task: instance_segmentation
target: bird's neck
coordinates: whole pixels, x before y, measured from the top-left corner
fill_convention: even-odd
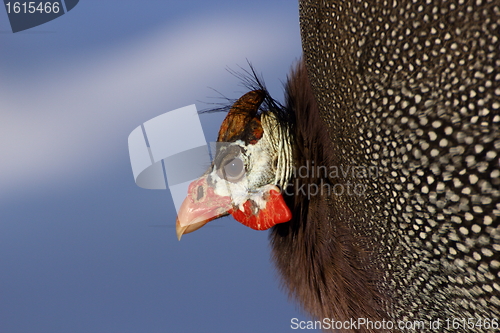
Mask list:
[[[268,141],[265,143],[272,151],[270,155],[274,157],[274,161],[271,166],[271,172],[275,175],[274,184],[280,186],[283,190],[292,177],[294,158],[292,142],[294,138],[290,128],[287,123],[280,122],[275,114],[271,112],[267,112],[262,114],[261,120],[264,132],[263,140]]]

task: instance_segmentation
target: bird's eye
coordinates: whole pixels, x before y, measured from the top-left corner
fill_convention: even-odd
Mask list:
[[[223,177],[227,180],[231,182],[235,182],[240,180],[243,176],[245,174],[245,170],[243,162],[239,157],[238,157],[231,160],[223,166]]]

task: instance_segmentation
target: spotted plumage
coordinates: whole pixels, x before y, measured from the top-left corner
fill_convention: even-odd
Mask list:
[[[367,182],[367,198],[361,202],[341,201],[349,209],[363,211],[364,217],[350,224],[353,229],[367,236],[385,275],[379,287],[388,296],[387,311],[391,318],[404,319],[468,318],[489,319],[500,317],[500,241],[499,218],[500,175],[499,164],[500,142],[500,4],[496,1],[311,1],[305,0],[300,3],[301,31],[307,67],[321,116],[327,125],[332,142],[340,149],[339,164],[373,165],[379,168],[379,177]],[[364,230],[365,225],[373,226],[375,232],[368,234]]]

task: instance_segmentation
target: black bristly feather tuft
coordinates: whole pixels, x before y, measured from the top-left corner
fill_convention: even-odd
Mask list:
[[[227,67],[227,71],[232,75],[239,79],[242,87],[249,91],[260,90],[264,92],[265,96],[263,101],[259,108],[259,114],[263,112],[271,112],[275,114],[280,123],[286,123],[290,126],[294,126],[295,116],[290,112],[294,112],[292,110],[288,109],[277,100],[272,97],[269,92],[261,75],[257,74],[253,65],[248,61],[249,70],[242,67],[241,66],[239,72]],[[200,113],[228,112],[236,101],[238,99],[231,99],[216,90],[219,94],[220,98],[225,101],[218,103],[210,103],[217,106],[201,110]]]

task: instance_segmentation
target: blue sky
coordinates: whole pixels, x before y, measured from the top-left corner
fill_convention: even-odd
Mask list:
[[[231,98],[237,98],[246,91],[226,69],[246,65],[247,58],[263,76],[274,97],[282,100],[282,85],[291,66],[301,55],[297,2],[288,0],[243,2],[227,1],[155,1],[82,0],[72,11],[53,21],[12,35],[5,10],[0,9],[0,231],[0,332],[289,332],[291,317],[307,319],[280,288],[280,283],[269,257],[268,233],[254,231],[229,218],[215,221],[178,242],[175,235],[175,210],[168,191],[143,190],[134,184],[127,148],[127,137],[136,126],[164,112],[194,103],[201,109],[208,107],[207,102],[218,101],[216,90]],[[207,140],[213,140],[224,115],[208,114],[200,116]]]

